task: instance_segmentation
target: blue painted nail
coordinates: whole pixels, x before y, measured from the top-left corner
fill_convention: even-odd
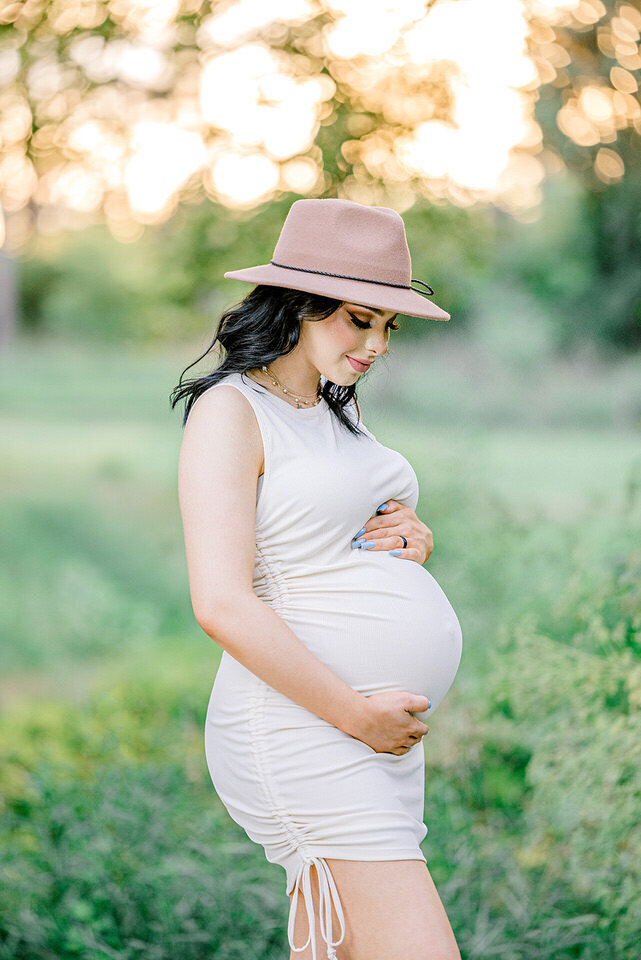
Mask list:
[[[366,541],[362,543],[362,545],[361,549],[370,549],[374,548],[375,545],[374,541],[369,540],[371,541]]]
[[[354,541],[355,546],[359,547],[365,542],[365,538],[364,537],[360,537]]]
[[[353,538],[354,540],[359,537],[363,534],[365,533],[365,527],[362,527],[354,536]]]
[[[390,555],[398,556],[401,552],[401,551],[400,547],[399,549],[396,549],[388,551]]]
[[[428,710],[431,706],[431,700],[428,699]]]
[[[359,542],[352,542],[351,545],[351,549],[359,549],[361,545],[361,543]]]
[[[376,512],[380,512],[386,509],[388,505],[387,502],[385,502],[378,507]]]

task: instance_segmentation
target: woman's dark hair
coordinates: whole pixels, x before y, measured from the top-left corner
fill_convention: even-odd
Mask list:
[[[291,352],[299,341],[301,324],[304,319],[316,321],[324,319],[337,310],[343,301],[287,288],[259,284],[246,296],[222,314],[216,335],[207,350],[181,373],[180,381],[170,394],[171,408],[175,407],[179,400],[186,398],[182,426],[186,424],[192,406],[200,395],[231,372],[244,372],[267,365],[274,360]],[[360,436],[362,432],[347,415],[344,408],[356,395],[355,384],[348,386],[338,385],[326,380],[322,387],[321,393],[335,416],[351,432]],[[224,358],[214,371],[183,382],[184,373],[206,356],[218,344],[224,349]]]

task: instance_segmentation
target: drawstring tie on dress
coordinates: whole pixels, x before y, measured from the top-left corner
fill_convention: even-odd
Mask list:
[[[313,857],[301,864],[296,879],[289,916],[288,933],[290,947],[295,952],[302,952],[311,943],[313,960],[316,960],[316,944],[315,919],[310,874],[312,864],[316,865],[320,896],[319,903],[321,936],[327,945],[327,960],[336,960],[336,952],[334,948],[343,941],[345,934],[345,920],[337,888],[330,869],[323,858]],[[304,945],[298,947],[294,946],[294,927],[301,881],[308,919],[309,935]],[[341,928],[341,937],[336,941],[332,941],[332,902],[334,905]]]

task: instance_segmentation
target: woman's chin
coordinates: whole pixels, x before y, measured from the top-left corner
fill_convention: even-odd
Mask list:
[[[338,373],[333,376],[326,377],[328,381],[338,386],[348,387],[353,385],[355,381],[359,378],[360,374],[355,371],[351,371],[348,375],[344,372]]]

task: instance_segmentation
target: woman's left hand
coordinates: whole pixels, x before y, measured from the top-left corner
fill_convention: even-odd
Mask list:
[[[357,549],[366,549],[391,551],[393,556],[413,560],[422,565],[429,557],[434,549],[432,532],[416,515],[410,508],[390,499],[380,506],[386,509],[377,508],[376,515],[367,521],[364,527],[352,540],[352,548]],[[407,547],[403,547],[402,535],[407,541]]]

